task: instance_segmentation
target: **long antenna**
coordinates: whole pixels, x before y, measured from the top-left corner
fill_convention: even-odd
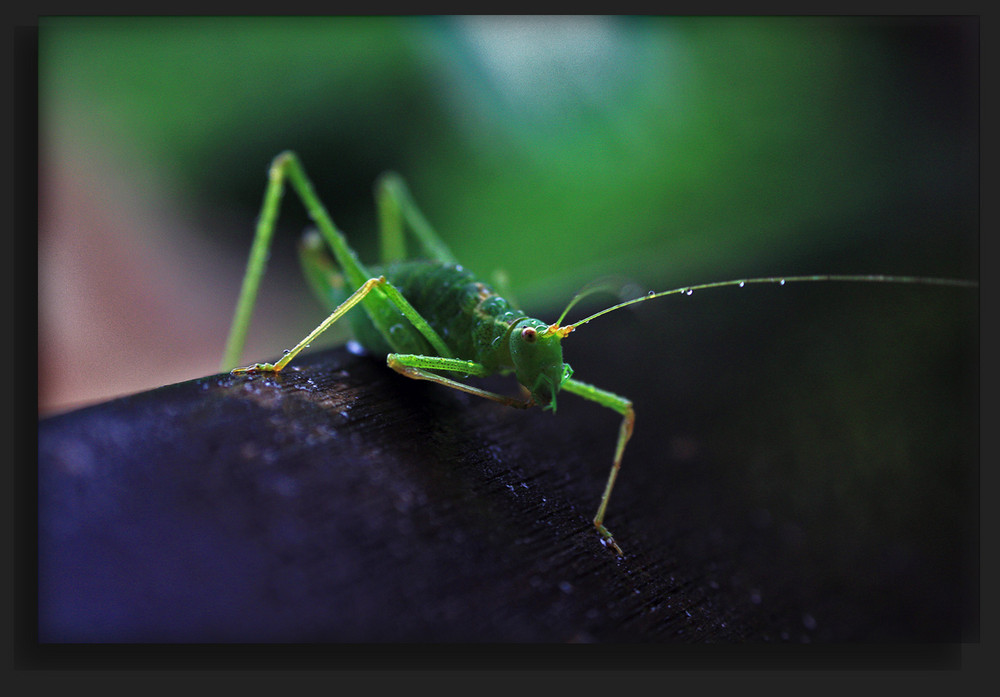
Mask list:
[[[554,326],[558,327],[569,312],[578,302],[590,295],[603,292],[617,295],[620,299],[624,294],[619,292],[627,285],[631,285],[631,280],[625,277],[619,276],[608,276],[593,280],[581,288],[571,299],[556,321]]]
[[[974,288],[978,288],[978,282],[969,280],[885,275],[833,275],[822,275],[769,277],[737,279],[682,287],[660,292],[650,292],[646,295],[611,306],[572,324],[556,329],[564,336],[578,327],[613,311],[635,304],[656,298],[677,294],[690,295],[696,290],[733,286],[743,287],[750,284],[774,284],[783,285],[787,283],[814,282],[864,282],[899,283]]]

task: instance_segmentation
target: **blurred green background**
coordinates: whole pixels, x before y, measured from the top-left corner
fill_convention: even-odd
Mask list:
[[[508,274],[514,295],[529,312],[552,320],[579,285],[612,274],[653,290],[738,276],[804,273],[898,273],[975,278],[978,272],[978,27],[974,20],[902,18],[437,17],[433,18],[55,18],[40,24],[40,409],[46,412],[216,371],[271,158],[283,149],[297,150],[335,220],[367,262],[377,259],[372,183],[386,168],[402,172],[430,221],[466,266],[488,279],[496,268]],[[321,316],[296,269],[294,242],[307,223],[300,205],[289,195],[245,358],[250,362],[274,356],[304,335]]]

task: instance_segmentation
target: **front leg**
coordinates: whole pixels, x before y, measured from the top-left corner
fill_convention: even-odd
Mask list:
[[[623,556],[623,552],[603,523],[609,499],[620,468],[625,446],[632,434],[634,428],[635,416],[632,402],[625,398],[580,381],[569,379],[562,384],[563,389],[614,410],[623,417],[620,427],[613,462],[598,509],[593,522],[605,545],[611,547],[619,556]]]
[[[412,379],[426,380],[516,408],[527,408],[535,404],[531,399],[521,400],[478,388],[430,371],[441,370],[453,372],[468,376],[486,377],[492,373],[477,362],[460,359],[408,354],[393,354],[387,355],[387,365],[397,372]]]

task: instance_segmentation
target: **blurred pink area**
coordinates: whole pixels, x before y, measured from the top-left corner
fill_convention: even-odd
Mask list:
[[[139,172],[61,153],[59,157],[43,157],[40,168],[39,255],[39,413],[44,415],[217,372],[242,273],[242,261],[225,257],[211,244],[210,235],[195,236],[185,231],[191,225],[164,200],[169,197],[148,172]],[[280,304],[289,300],[271,285],[266,286],[257,317],[281,317]],[[252,331],[245,355],[264,357],[276,349]],[[247,249],[253,233],[248,220]],[[270,322],[269,329],[281,331],[281,327]],[[295,341],[289,332],[283,341]]]

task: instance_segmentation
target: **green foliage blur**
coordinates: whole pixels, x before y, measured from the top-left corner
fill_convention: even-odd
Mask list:
[[[372,182],[386,168],[403,173],[431,221],[465,264],[484,275],[503,267],[517,293],[536,300],[558,294],[557,305],[580,284],[599,275],[624,274],[648,285],[695,283],[740,274],[806,272],[774,265],[872,232],[873,223],[911,226],[907,236],[937,239],[941,249],[956,241],[950,257],[906,264],[915,252],[895,248],[867,266],[824,271],[969,274],[968,225],[974,226],[978,157],[976,26],[965,21],[901,18],[367,17],[363,18],[52,18],[42,21],[41,44],[43,130],[55,141],[82,139],[138,169],[156,169],[185,203],[205,208],[244,205],[255,216],[269,159],[285,148],[298,151],[334,218],[371,263],[375,258]],[[206,235],[232,235],[235,249],[245,250],[250,230],[203,230]],[[293,236],[304,226],[298,205],[287,224]]]

